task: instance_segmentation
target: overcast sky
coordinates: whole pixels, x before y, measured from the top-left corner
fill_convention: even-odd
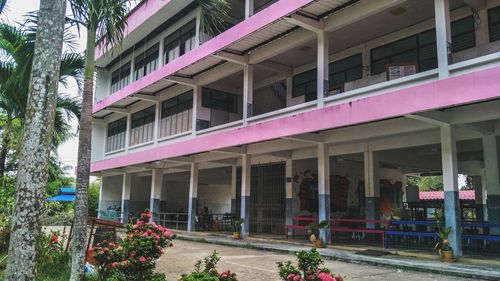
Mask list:
[[[0,17],[0,20],[13,24],[17,22],[23,21],[25,15],[29,12],[38,10],[39,6],[39,0],[7,0],[7,6]],[[59,146],[58,152],[60,159],[64,164],[73,167],[67,172],[74,176],[74,168],[77,162],[78,141],[76,137]],[[66,89],[63,85],[59,85],[59,92],[62,92],[72,96],[78,96],[78,89],[75,83],[71,81]],[[78,40],[79,42],[78,51],[82,53],[85,48],[85,39],[83,36],[86,34],[83,32],[82,37]],[[74,132],[76,132],[77,124],[77,120],[73,120],[72,125]],[[69,7],[68,12],[69,14]]]

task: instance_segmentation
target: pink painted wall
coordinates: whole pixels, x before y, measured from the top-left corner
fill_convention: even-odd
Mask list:
[[[197,137],[193,139],[147,150],[92,163],[91,170],[94,172],[136,164],[203,152],[223,148],[270,140],[292,135],[353,125],[401,116],[418,112],[454,106],[496,98],[500,97],[500,66],[490,69],[479,71],[458,76],[388,93],[298,114],[245,127]]]
[[[171,0],[149,0],[134,9],[128,17],[127,21],[127,25],[124,31],[124,38],[145,22],[149,17],[157,12],[165,6],[171,2]],[[105,48],[101,45],[97,45],[95,51],[95,58],[98,59],[106,53],[110,48]]]
[[[93,114],[120,100],[140,91],[146,87],[164,78],[176,73],[178,71],[194,63],[223,49],[236,41],[240,40],[261,28],[281,18],[314,1],[315,0],[280,0],[246,20],[236,25],[228,30],[208,41],[198,48],[189,52],[184,55],[140,79],[135,81],[119,91],[105,98],[97,103],[93,107]]]

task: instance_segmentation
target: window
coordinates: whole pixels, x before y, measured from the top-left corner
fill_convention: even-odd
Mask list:
[[[333,62],[329,64],[329,78],[330,90],[340,89],[342,91],[344,83],[356,80],[361,79],[363,75],[362,68],[362,54],[361,53]],[[311,101],[316,99],[317,86],[316,82],[317,72],[316,68],[311,70],[298,74],[293,77],[293,84],[292,97],[296,97],[305,95],[305,101]]]
[[[140,111],[133,114],[132,115],[132,121],[131,128],[135,128],[146,124],[153,123],[155,120],[155,105]]]
[[[362,58],[362,54],[361,53],[333,62],[329,64],[329,78],[330,90],[340,89],[342,92],[344,83],[357,80],[363,78]]]
[[[416,63],[418,67],[418,71],[426,71],[437,67],[437,58],[436,39],[435,28],[427,31],[375,48],[371,50],[371,75],[375,75],[384,72],[387,64],[395,64]],[[473,16],[469,16],[455,21],[451,23],[452,47],[452,52],[456,52],[475,47],[474,20]]]
[[[165,118],[182,112],[186,110],[192,109],[193,105],[193,93],[194,92],[190,91],[188,92],[180,95],[165,101],[162,104],[161,118]]]
[[[131,68],[131,63],[129,62],[112,72],[111,83],[111,92],[113,93],[121,89],[129,84],[129,80]]]
[[[488,10],[488,21],[489,37],[489,41],[492,42],[499,40],[500,40],[500,6]]]
[[[121,133],[126,132],[127,124],[127,118],[125,117],[115,121],[108,124],[107,137],[109,137],[117,135]]]
[[[464,50],[475,47],[475,32],[474,17],[470,16],[455,21],[451,23],[452,50],[452,52],[456,52]]]
[[[226,112],[237,113],[237,96],[233,94],[220,91],[208,88],[203,88],[202,93],[202,106],[205,107],[217,110],[225,111]]]
[[[148,49],[144,52],[135,57],[134,74],[134,79],[137,80],[157,69],[158,65],[159,51],[159,43],[156,43],[155,45]]]
[[[292,86],[293,84],[292,93],[292,97],[297,97],[305,95],[305,102],[311,101],[316,99],[317,95],[317,82],[316,84],[317,78],[317,72],[316,68],[311,70],[298,74],[293,77]]]
[[[436,43],[435,30],[433,29],[381,46],[371,50],[371,75],[375,75],[386,71],[386,64],[393,64],[416,63],[419,71],[423,71],[435,68],[437,67],[437,58]]]
[[[170,62],[180,56],[188,52],[196,47],[196,22],[193,20],[168,36],[164,42],[165,47],[164,56],[164,60],[165,64]]]

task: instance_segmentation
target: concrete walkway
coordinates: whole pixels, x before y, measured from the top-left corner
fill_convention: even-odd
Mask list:
[[[434,273],[467,278],[471,280],[500,280],[500,266],[490,262],[490,265],[472,264],[468,262],[444,263],[437,258],[431,259],[418,258],[418,255],[386,255],[378,257],[357,254],[353,251],[343,250],[332,248],[318,249],[322,256],[327,259],[351,263],[390,267],[392,268],[422,272]],[[212,244],[244,248],[259,250],[270,251],[280,253],[292,254],[298,251],[311,249],[309,245],[302,243],[293,243],[266,239],[250,238],[242,240],[234,240],[226,235],[217,235],[202,233],[197,233],[177,232],[178,239],[183,240],[208,243]]]

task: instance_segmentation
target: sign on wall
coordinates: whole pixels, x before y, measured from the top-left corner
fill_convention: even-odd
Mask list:
[[[405,65],[399,64],[391,64],[386,66],[387,79],[388,81],[412,75],[417,73],[417,65],[415,64],[403,64]]]

